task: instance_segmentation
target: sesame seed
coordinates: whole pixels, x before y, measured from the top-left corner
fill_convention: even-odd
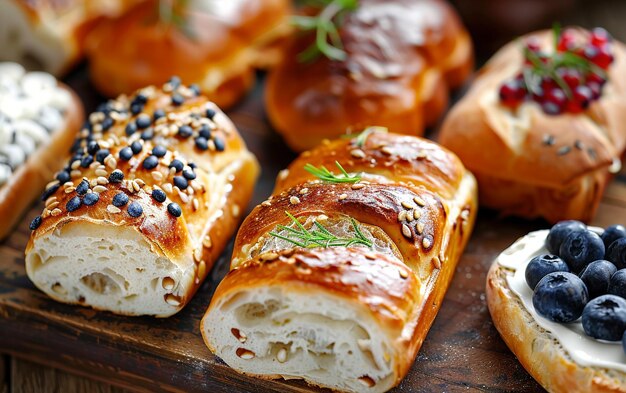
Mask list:
[[[76,169],[70,172],[71,177],[74,179],[82,176],[82,172],[80,170]]]
[[[196,211],[198,210],[199,206],[199,202],[197,198],[193,198],[192,202],[193,210]]]
[[[50,214],[52,216],[56,216],[54,217],[61,215],[62,213],[62,211],[58,208],[56,208],[52,210],[51,209]]]
[[[72,212],[76,210],[81,206],[82,202],[80,198],[81,197],[76,196],[72,198],[66,203],[66,209],[68,212]]]
[[[130,216],[135,218],[141,216],[143,213],[143,209],[141,205],[137,202],[135,201],[136,202],[131,202],[128,206],[127,211]]]
[[[210,249],[212,246],[212,241],[209,235],[206,235],[203,239],[202,244],[204,248]]]
[[[574,145],[578,150],[582,150],[584,149],[584,145],[583,144],[580,140],[576,140],[574,144]]]
[[[158,164],[158,159],[156,156],[150,155],[152,156],[148,156],[143,162],[142,165],[144,169],[150,170],[155,168]]]
[[[112,170],[116,168],[117,168],[117,160],[111,155],[110,155],[106,157],[104,161],[107,168],[112,169]]]
[[[231,212],[234,217],[238,217],[240,214],[241,210],[238,204],[233,204],[231,208]]]
[[[418,233],[418,234],[422,234],[424,229],[424,224],[420,222],[416,225],[416,229]]]
[[[348,195],[344,193],[339,195],[339,200],[343,200],[347,198],[348,196]]]
[[[172,202],[167,205],[167,209],[169,213],[175,217],[180,217],[182,213],[182,210],[180,206],[176,203]]]
[[[401,269],[400,268],[399,273],[400,277],[403,279],[404,279],[408,278],[408,274],[405,270]]]
[[[160,145],[158,145],[153,148],[152,153],[155,156],[160,158],[166,155],[167,151],[167,150],[164,146]]]
[[[365,157],[365,153],[363,150],[359,149],[353,149],[350,153],[352,157],[359,158],[363,158]]]
[[[99,199],[99,194],[95,192],[93,192],[85,195],[83,199],[83,203],[88,206],[91,206],[95,204]]]
[[[412,222],[414,219],[413,215],[411,210],[407,211],[406,212],[406,216],[405,216],[407,221],[410,222]]]
[[[76,188],[76,192],[80,195],[82,195],[86,194],[90,187],[89,188],[89,183],[87,180],[83,179]]]
[[[172,193],[173,189],[173,187],[171,183],[166,183],[162,185],[162,189],[167,193]]]
[[[108,174],[108,173],[105,169],[98,168],[95,172],[96,176],[107,176]]]
[[[116,207],[122,207],[126,205],[128,203],[129,199],[128,195],[123,192],[119,192],[119,193],[115,195],[112,201],[112,204]]]
[[[105,185],[109,183],[109,180],[107,178],[103,177],[98,177],[96,180],[97,184],[100,185]]]
[[[267,200],[264,201],[260,204],[265,207],[267,207],[271,206],[271,202],[270,202]]]
[[[430,248],[432,244],[430,239],[426,238],[425,237],[422,241],[422,244],[425,249],[426,249]]]
[[[152,192],[152,196],[157,202],[162,203],[166,200],[167,197],[164,191],[158,189],[154,189]]]
[[[152,173],[151,171],[151,175],[155,181],[160,182],[158,183],[162,182],[163,178],[163,174],[161,172],[157,171],[153,171]]]
[[[176,307],[180,305],[180,300],[176,296],[171,294],[167,294],[166,296],[165,294],[165,301],[170,305]]]
[[[426,202],[424,200],[417,196],[416,195],[413,199],[418,206],[422,207],[426,205]]]
[[[421,212],[420,210],[416,209],[413,212],[414,219],[416,219],[416,220],[420,218],[422,213]]]
[[[386,146],[381,149],[381,152],[387,155],[393,155],[393,151],[392,150],[389,146]]]
[[[405,237],[410,238],[412,236],[410,228],[405,224],[402,224],[402,233]]]
[[[117,169],[110,174],[108,180],[112,183],[120,183],[122,182],[124,178],[124,174],[121,170]]]
[[[299,198],[295,196],[291,196],[289,200],[290,203],[294,205],[300,203],[300,199]]]
[[[133,149],[132,151],[131,147],[125,147],[121,149],[118,154],[119,158],[124,161],[128,161],[132,158],[133,154]]]
[[[560,148],[559,148],[557,152],[558,155],[565,155],[571,151],[571,147],[569,146],[564,146]]]
[[[77,188],[72,186],[70,187],[66,187],[65,189],[65,193],[68,194],[75,191],[76,189]]]
[[[121,212],[121,210],[117,207],[113,205],[108,205],[107,207],[107,211],[112,214],[116,214]]]
[[[81,162],[80,160],[76,160],[72,162],[70,166],[71,169],[74,170],[78,169],[81,164]]]
[[[287,352],[285,348],[281,348],[278,352],[277,355],[277,359],[280,363],[284,363],[287,359]]]
[[[397,220],[398,218],[398,221],[404,221],[406,218],[406,212],[407,211],[403,210],[398,214]]]
[[[404,208],[408,209],[412,209],[415,207],[412,204],[406,201],[402,201],[401,204]]]
[[[352,184],[351,188],[355,190],[363,189],[365,186],[365,184],[363,183],[356,183]]]
[[[441,264],[441,259],[439,257],[436,257],[432,258],[431,262],[434,266],[437,269],[441,269],[442,265]]]
[[[33,231],[39,228],[42,222],[42,217],[39,215],[34,218],[29,225],[29,229]]]

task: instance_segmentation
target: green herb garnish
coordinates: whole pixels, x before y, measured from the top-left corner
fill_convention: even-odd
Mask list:
[[[353,245],[360,244],[369,248],[373,247],[373,243],[365,237],[355,220],[350,217],[355,233],[355,237],[339,237],[331,233],[322,225],[318,222],[314,220],[312,229],[306,229],[290,212],[285,212],[288,217],[292,220],[293,227],[282,225],[277,225],[277,229],[281,232],[285,232],[289,235],[283,235],[276,232],[268,232],[272,236],[287,241],[297,246],[304,248],[312,248],[321,247],[325,248],[332,247],[349,247]]]
[[[375,126],[370,126],[365,129],[359,134],[354,138],[354,142],[357,147],[362,148],[364,145],[366,141],[369,136],[370,135],[377,132],[387,133],[388,131],[389,130],[385,127]]]
[[[304,31],[311,31],[315,30],[315,42],[298,55],[298,60],[302,62],[310,62],[323,55],[332,60],[341,61],[346,59],[347,55],[343,48],[343,44],[338,29],[344,21],[346,14],[355,10],[358,6],[358,0],[308,0],[308,4],[323,9],[315,16],[294,16],[291,21],[296,27]]]
[[[189,22],[188,11],[190,0],[159,0],[157,4],[158,10],[157,8],[158,20],[164,24],[173,26],[185,34],[189,39],[196,39],[196,34]]]
[[[328,170],[326,167],[322,166],[318,168],[308,163],[304,167],[304,169],[313,175],[324,181],[335,183],[355,183],[361,180],[361,174],[354,174],[352,175],[348,174],[338,161],[335,161],[335,165],[337,166],[341,173],[337,175]]]

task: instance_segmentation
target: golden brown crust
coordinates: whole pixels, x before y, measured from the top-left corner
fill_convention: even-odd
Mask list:
[[[359,138],[330,142],[300,156],[292,165],[288,173],[279,177],[275,193],[254,209],[244,222],[236,238],[230,272],[219,285],[205,316],[217,311],[219,302],[235,291],[274,285],[285,286],[294,291],[306,291],[309,286],[337,295],[355,301],[368,310],[387,337],[392,337],[395,346],[393,380],[396,385],[408,371],[437,313],[473,226],[476,212],[476,185],[472,176],[454,155],[421,138],[379,132],[368,134],[358,154],[360,161],[348,159]],[[292,225],[286,211],[302,223],[314,220],[328,224],[350,217],[365,228],[379,227],[398,254],[377,252],[364,247],[333,247],[309,249],[295,248],[276,251],[272,246],[264,247],[272,236],[269,232],[279,232],[277,225]],[[336,159],[350,172],[361,172],[364,180],[354,183],[332,183],[315,180],[301,168],[305,162],[315,166],[328,165]],[[392,148],[387,154],[379,152],[381,142]],[[262,378],[280,378],[280,375],[263,375]],[[215,350],[211,342],[206,341],[208,347]],[[427,152],[422,158],[420,152]],[[397,175],[391,168],[397,168]]]
[[[0,216],[4,218],[0,223],[0,240],[8,235],[27,209],[31,206],[32,202],[36,199],[57,170],[61,168],[72,143],[76,137],[84,117],[83,105],[77,95],[67,86],[59,82],[61,86],[71,94],[72,99],[64,115],[65,121],[61,128],[52,132],[49,143],[41,145],[27,160],[24,164],[15,171],[7,183],[0,188]]]
[[[32,234],[25,250],[28,255],[36,239],[73,222],[89,222],[136,229],[148,240],[155,253],[165,256],[180,267],[194,266],[195,284],[181,299],[180,310],[189,301],[212,267],[241,219],[241,213],[249,203],[259,170],[257,161],[247,150],[243,140],[230,120],[215,104],[184,86],[168,83],[161,90],[151,86],[138,91],[130,97],[123,96],[107,104],[109,113],[95,112],[90,115],[91,131],[83,129],[78,140],[78,153],[82,152],[82,158],[71,157],[67,168],[73,179],[67,183],[51,182],[48,188],[58,186],[58,190],[49,194],[42,216],[42,223]],[[82,203],[76,211],[69,211],[68,202],[74,198],[86,199],[75,190],[83,180],[89,184],[89,192],[98,193],[99,199],[92,207]],[[85,147],[90,137],[109,152],[102,164],[97,161],[97,154],[90,154]],[[144,163],[149,156],[156,158],[153,149],[158,146],[166,149],[154,168],[145,168]],[[128,135],[126,130],[129,123],[137,124],[139,118],[148,117],[151,125]],[[120,153],[134,142],[142,144],[142,149],[128,160],[123,160]],[[195,139],[204,125],[210,132],[206,150],[199,148]],[[127,111],[140,95],[147,99],[139,114],[133,115]],[[125,193],[130,198],[125,206],[114,206],[113,199],[117,193]],[[184,172],[193,172],[196,177],[186,181],[187,187],[178,187],[176,177],[185,179]],[[168,199],[159,203],[151,194],[156,189],[164,191]],[[133,202],[140,205],[143,213],[136,217],[131,216],[130,207]],[[181,126],[188,126],[194,131],[192,136],[184,137],[179,134]],[[181,216],[177,217],[169,211],[170,202],[176,204],[181,208]],[[169,167],[174,159],[181,161],[185,168],[182,172]],[[125,176],[121,182],[111,181],[112,172],[120,172]],[[177,94],[184,96],[184,102],[178,106],[171,98]],[[154,112],[159,108],[166,115],[154,121]],[[94,160],[85,169],[82,159],[92,156]],[[102,130],[107,118],[114,120],[108,130]],[[144,132],[153,132],[153,137],[142,140]],[[207,110],[214,112],[211,116],[206,114]]]
[[[597,367],[583,367],[575,363],[550,333],[540,327],[526,310],[518,297],[509,288],[505,278],[513,273],[501,266],[495,261],[491,267],[488,274],[486,284],[487,303],[494,324],[507,345],[515,355],[523,366],[546,390],[556,393],[598,392],[605,393],[611,393],[626,392],[626,375],[621,372],[609,372],[609,370]]]
[[[375,125],[388,127],[391,132],[421,135],[425,126],[435,124],[447,104],[449,88],[459,86],[471,72],[473,61],[470,39],[452,8],[443,1],[433,0],[410,1],[406,0],[366,0],[360,2],[357,10],[348,15],[342,25],[340,32],[347,59],[342,61],[334,61],[321,57],[309,63],[300,62],[297,56],[313,42],[313,34],[300,34],[289,47],[284,59],[267,77],[266,103],[270,120],[294,150],[301,151],[315,146],[324,138],[335,138],[349,130]]]
[[[534,103],[523,104],[515,113],[500,105],[498,95],[499,85],[519,72],[523,60],[518,41],[503,47],[480,72],[466,96],[450,112],[443,124],[439,138],[442,144],[453,151],[478,178],[482,205],[503,210],[507,213],[531,218],[541,216],[553,221],[566,218],[589,219],[593,216],[605,185],[609,178],[609,167],[620,158],[626,146],[626,123],[623,118],[626,108],[626,84],[621,76],[626,70],[626,48],[616,41],[613,46],[615,61],[609,68],[609,80],[600,99],[592,103],[588,111],[578,114],[547,115]],[[519,204],[525,199],[540,200],[547,192],[554,195],[571,195],[555,204]],[[531,33],[547,44],[551,37],[551,32]],[[577,29],[580,36],[588,33]],[[490,187],[496,183],[503,186]]]
[[[225,6],[213,3],[201,7],[196,5],[186,13],[185,27],[179,27],[159,20],[155,11],[157,6],[154,1],[144,2],[118,18],[101,23],[89,38],[88,49],[91,77],[98,90],[109,96],[130,92],[143,86],[158,83],[177,74],[186,84],[197,83],[208,97],[222,108],[231,105],[246,91],[250,88],[254,79],[254,67],[258,64],[276,62],[277,51],[264,51],[265,46],[270,46],[286,33],[286,20],[290,12],[290,2],[285,0],[258,1],[250,0],[232,0],[237,4]]]

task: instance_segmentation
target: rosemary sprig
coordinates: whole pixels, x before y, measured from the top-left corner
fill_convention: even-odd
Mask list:
[[[285,212],[287,216],[291,219],[293,226],[277,225],[278,232],[287,232],[288,236],[273,231],[269,233],[272,236],[289,242],[297,246],[304,248],[312,248],[321,247],[325,248],[332,247],[349,247],[353,245],[360,244],[370,248],[374,245],[372,242],[364,236],[356,221],[350,216],[351,223],[355,232],[355,236],[351,237],[339,237],[333,234],[317,221],[313,221],[313,228],[307,230],[290,212]]]
[[[366,128],[354,138],[354,142],[357,147],[362,148],[364,145],[368,137],[372,134],[378,132],[387,133],[388,131],[389,130],[385,127],[375,126],[371,126]]]
[[[302,62],[309,62],[314,60],[321,55],[323,55],[332,60],[338,61],[345,60],[347,55],[343,48],[343,44],[339,33],[338,28],[343,22],[347,13],[355,10],[358,6],[358,0],[308,0],[308,4],[319,8],[323,7],[319,14],[315,16],[294,16],[291,21],[296,27],[304,31],[311,31],[315,30],[315,42],[298,55],[298,60]]]
[[[361,174],[354,174],[352,175],[348,174],[338,161],[335,161],[335,164],[341,173],[337,175],[328,170],[325,166],[321,166],[318,168],[308,162],[304,167],[305,170],[315,176],[324,181],[334,183],[355,183],[361,180]]]

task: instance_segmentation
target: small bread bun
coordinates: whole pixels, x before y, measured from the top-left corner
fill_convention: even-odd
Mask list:
[[[22,67],[16,63],[0,63],[0,84],[6,89],[0,89],[0,218],[0,240],[8,235],[14,226],[62,165],[69,150],[80,128],[84,115],[82,103],[72,90],[49,74],[41,72],[26,73]]]
[[[519,265],[518,269],[522,269],[527,261],[534,256],[548,251],[543,246],[548,230],[531,233],[520,239],[501,254],[492,265],[487,276],[486,287],[487,302],[493,322],[506,344],[515,355],[523,366],[547,391],[555,393],[569,393],[604,392],[609,393],[626,392],[626,373],[618,369],[606,367],[596,364],[580,364],[566,348],[572,348],[577,352],[584,353],[585,347],[592,339],[584,335],[581,328],[571,335],[576,338],[566,346],[557,335],[542,325],[528,310],[523,301],[510,284],[516,271],[511,264]],[[610,344],[595,342],[600,346],[599,353],[604,354],[607,350],[618,351],[623,356],[621,345],[614,343],[615,348],[607,348]],[[510,262],[502,263],[505,258]]]
[[[229,0],[225,2],[189,2],[185,9],[172,8],[173,18],[182,18],[182,21],[168,21],[166,17],[158,14],[158,4],[151,0],[137,6],[118,18],[102,22],[90,36],[87,49],[90,65],[91,79],[99,91],[108,96],[131,92],[143,86],[159,83],[173,75],[178,75],[186,84],[197,84],[204,94],[222,108],[230,106],[251,87],[255,79],[254,68],[269,66],[277,62],[282,52],[277,44],[291,30],[287,21],[291,9],[289,0]]]
[[[345,60],[331,60],[321,55],[310,62],[302,61],[299,55],[314,43],[315,33],[298,34],[291,44],[283,60],[268,76],[266,95],[266,106],[270,120],[292,149],[299,151],[314,147],[325,138],[333,139],[350,131],[374,125],[386,126],[391,132],[415,135],[422,135],[425,127],[436,123],[447,106],[449,89],[458,87],[471,72],[473,65],[472,44],[469,36],[453,9],[443,0],[363,0],[358,2],[358,8],[348,13],[340,26],[340,34],[346,56]]]

